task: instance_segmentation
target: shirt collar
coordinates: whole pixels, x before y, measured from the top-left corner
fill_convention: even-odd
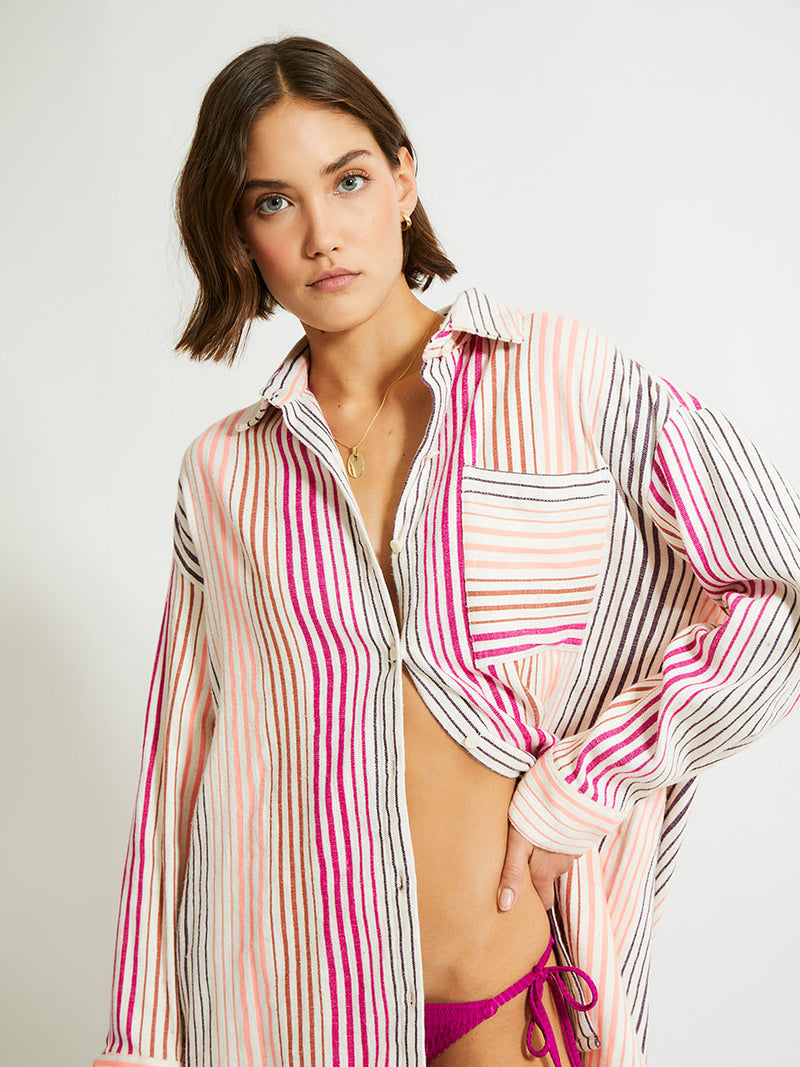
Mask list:
[[[462,292],[457,298],[448,312],[449,324],[453,332],[461,332],[477,336],[509,343],[521,343],[524,335],[523,315],[520,311],[502,306],[475,288],[471,288]]]
[[[446,318],[425,350],[425,359],[439,358],[452,349],[454,335],[467,334],[513,344],[522,342],[523,336],[522,315],[519,311],[502,306],[478,290],[473,288],[463,291],[449,308],[440,311]],[[236,425],[236,431],[243,431],[256,424],[271,406],[281,407],[305,392],[308,382],[309,361],[307,340],[304,336],[293,347],[268,380],[262,391],[260,400],[243,411]]]

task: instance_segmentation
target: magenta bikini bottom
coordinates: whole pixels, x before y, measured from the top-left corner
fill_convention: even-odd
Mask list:
[[[562,1067],[553,1030],[542,1001],[545,984],[549,985],[552,997],[555,1004],[571,1067],[581,1067],[580,1054],[575,1038],[567,1005],[578,1011],[588,1011],[597,1003],[597,988],[588,974],[576,967],[546,965],[553,947],[552,936],[545,951],[530,972],[493,998],[478,1001],[447,1003],[425,1003],[425,1034],[426,1056],[428,1064],[468,1032],[496,1013],[499,1007],[528,988],[531,1018],[526,1037],[527,1048],[534,1057],[542,1058],[549,1053],[555,1067]],[[585,1003],[575,999],[566,988],[562,975],[571,973],[584,981],[591,995],[591,1000]],[[537,1027],[544,1038],[544,1044],[537,1050],[533,1045],[534,1032]]]

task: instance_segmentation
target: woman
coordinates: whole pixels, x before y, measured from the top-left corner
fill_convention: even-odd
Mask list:
[[[414,294],[453,272],[418,201],[411,142],[385,98],[343,55],[317,41],[291,38],[252,49],[231,62],[208,89],[177,195],[182,235],[201,291],[180,345],[196,358],[232,359],[249,322],[281,305],[298,318],[305,336],[273,373],[258,403],[215,424],[189,447],[180,474],[173,568],[149,706],[141,779],[123,887],[108,1055],[97,1064],[515,1064],[642,1065],[650,940],[689,806],[695,772],[740,747],[791,709],[800,691],[798,597],[800,511],[792,491],[722,417],[649,374],[578,323],[508,310],[472,289],[436,314]]]

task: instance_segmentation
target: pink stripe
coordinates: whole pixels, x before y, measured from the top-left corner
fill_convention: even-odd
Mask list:
[[[455,366],[454,395],[458,384],[460,400],[452,430],[452,442],[448,442],[448,450],[454,455],[466,455],[465,432],[468,427],[471,456],[474,464],[477,453],[477,433],[474,397],[478,393],[482,375],[482,357],[485,343],[478,338],[472,338],[466,358],[459,351]],[[449,544],[442,543],[443,570],[446,576],[446,600],[448,616],[448,633],[455,635],[463,627],[467,614],[466,572],[462,537],[455,536],[456,551],[452,554]],[[490,701],[487,711],[500,738],[504,741],[512,738],[511,730],[503,717],[503,713],[512,715],[528,752],[532,746],[533,738],[516,697],[490,675],[484,673],[480,679],[488,686]],[[462,502],[462,482],[463,464],[451,464],[444,487],[443,498],[442,529],[452,530],[449,502],[454,500],[456,529],[460,529],[463,521]],[[458,678],[469,677],[472,673],[469,663],[463,658],[460,644],[453,639],[452,648],[456,651],[459,668]],[[453,573],[458,575],[459,586],[458,597],[453,593],[452,578]],[[460,623],[455,613],[456,604],[462,605]],[[468,636],[475,656],[475,634]]]
[[[652,480],[650,488],[650,492],[652,497],[658,504],[661,510],[674,519],[676,516],[675,508],[668,502],[667,498],[660,493],[656,487],[655,480]],[[660,463],[654,463],[654,472],[662,482],[666,482]]]
[[[251,667],[256,661],[253,648],[252,629],[236,617],[243,615],[245,601],[238,603],[232,596],[228,602],[225,618],[228,637],[227,659],[231,663],[238,663],[241,690],[244,695],[249,687],[253,706],[257,707],[256,673]],[[250,983],[257,986],[254,952],[255,948],[245,924],[248,913],[247,869],[242,864],[237,871],[232,871],[231,885],[238,883],[238,905],[236,916],[231,915],[231,934],[235,939],[231,956],[238,959],[240,989],[248,989],[247,962],[250,961]],[[234,725],[230,732],[235,766],[239,771],[229,792],[235,799],[236,839],[242,841],[247,839],[247,826],[245,808],[249,794],[249,809],[253,810],[253,784],[249,748],[245,742],[245,759],[243,755],[238,724],[234,718]],[[220,568],[228,577],[227,588],[233,590],[238,587],[241,570],[238,542],[221,538],[224,561]],[[251,1013],[245,996],[240,1006],[243,1024],[240,1029],[248,1065],[256,1062],[251,1037]],[[235,441],[236,453],[231,484],[235,484],[238,465],[238,438],[225,435],[220,463],[220,468],[228,468],[232,441]],[[235,953],[235,944],[248,946],[248,952]],[[264,1035],[257,1026],[260,1047],[264,1049]],[[238,930],[234,933],[233,925],[238,917]],[[232,508],[232,501],[228,499],[228,508]]]
[[[259,960],[258,972],[253,962],[252,980],[265,1000],[269,994],[268,968],[263,908],[259,905],[266,897],[263,863],[259,863],[256,887],[250,898],[250,923],[255,928]],[[259,440],[237,437],[236,448],[238,469],[240,448],[244,451],[244,471],[250,471],[248,487],[252,492],[252,506],[250,520],[250,532],[254,535],[256,514],[266,514],[266,502],[269,485],[265,470],[262,475],[259,447],[254,447]],[[263,754],[256,743],[252,756],[257,765],[260,783],[258,790],[251,785],[255,812],[266,810],[265,794],[268,779]],[[246,604],[259,620],[257,628],[263,633],[268,628],[263,610],[256,597],[247,596]],[[271,1016],[268,1023],[269,1058],[276,1062],[280,1057],[276,1046],[273,1021]],[[267,1061],[267,1048],[263,1026],[256,1027],[261,1062]],[[259,663],[262,680],[266,672],[263,649],[253,642],[254,652],[253,664]],[[278,746],[279,780],[282,780],[283,763],[288,757],[282,746]],[[253,839],[255,835],[251,828],[251,849],[263,856],[263,845]],[[280,934],[283,939],[284,951],[288,952],[286,924],[281,922]],[[273,946],[276,941],[274,918],[270,911],[270,939]],[[269,747],[269,739],[265,730],[265,744]],[[255,699],[255,670],[253,670],[254,692]],[[251,819],[251,827],[255,828],[256,820]],[[247,528],[242,514],[242,527]],[[242,512],[246,502],[242,498]],[[275,961],[276,952],[274,948],[272,955]],[[280,970],[276,964],[275,974]]]
[[[664,378],[659,379],[667,388],[673,397],[684,407],[694,407],[695,410],[702,410],[702,406],[699,400],[689,393],[685,391],[680,391],[670,382]]]
[[[148,834],[148,819],[155,764],[159,741],[165,671],[161,659],[166,650],[168,621],[171,615],[174,586],[174,572],[170,580],[169,589],[160,631],[155,665],[151,678],[145,727],[146,738],[150,721],[150,708],[155,707],[151,749],[142,800],[142,810],[138,852],[139,862],[139,873],[135,917],[135,932],[132,956],[131,987],[126,1018],[125,1035],[128,1042],[128,1053],[133,1054],[132,1024],[137,988],[138,960],[142,910],[144,898],[144,859]],[[130,913],[130,893],[131,879],[127,903],[123,945],[121,953],[120,975],[124,975],[127,953],[127,944],[129,933],[127,917]],[[152,703],[154,682],[160,671],[157,703]],[[120,981],[117,1004],[118,1017],[121,1017],[122,978]]]
[[[526,636],[531,638],[561,634],[572,634],[576,643],[580,641],[579,637],[574,636],[575,631],[583,632],[586,627],[585,623],[575,622],[558,626],[525,628],[510,630],[492,630],[491,634],[475,635],[473,639],[475,643],[480,642],[485,644],[486,642],[519,639]]]
[[[217,480],[212,493],[211,477],[203,478],[204,510],[215,528],[208,540],[209,554],[214,563],[213,570],[218,574],[228,576],[228,583],[221,583],[221,594],[237,587],[230,582],[231,571],[224,526],[225,514],[217,503],[224,498],[224,484],[221,480],[230,452],[230,421],[216,427],[203,438],[205,470],[212,476],[216,470]],[[240,781],[222,783],[223,768],[228,765],[227,746],[221,746],[225,759],[219,760],[219,797],[225,796],[227,791],[235,802],[219,814],[230,820],[226,829],[232,840],[235,836],[232,827],[233,821],[240,833],[243,822]],[[241,655],[237,653],[237,642],[232,631],[233,605],[229,595],[218,618],[230,664],[239,666],[239,678],[243,677],[244,667]],[[234,869],[233,862],[234,855],[232,849],[228,853],[228,883],[232,887],[239,885],[239,917],[243,910],[241,874]],[[245,1004],[243,1013],[247,1054],[252,1057],[249,1035],[249,1018]],[[225,955],[223,952],[220,962],[222,988],[227,988],[229,980],[225,972]],[[244,961],[239,953],[231,952],[231,959],[238,960],[240,980],[243,980]],[[223,1013],[224,1023],[227,1030],[227,1013]],[[237,684],[236,692],[242,687]],[[231,921],[231,937],[233,915]]]
[[[550,442],[551,446],[550,461],[553,465],[550,469],[561,471],[565,469],[562,444],[563,392],[560,376],[559,357],[562,351],[562,333],[564,322],[562,316],[555,316],[553,322],[553,338],[549,354],[550,360],[550,380],[551,396],[549,400],[548,411],[551,421],[550,428]]]
[[[580,381],[575,382],[576,374],[576,349],[580,324],[573,320],[570,324],[569,335],[567,346],[566,373],[565,377],[570,386],[570,403],[564,403],[562,409],[565,418],[567,435],[569,443],[569,468],[573,470],[579,469],[576,427],[572,412],[581,410],[580,395],[573,399],[572,391],[580,391]]]
[[[327,485],[323,484],[321,498],[324,504],[322,511],[326,525],[329,545],[339,545],[338,558],[342,560],[344,572],[340,583],[337,568],[333,568],[331,586],[335,588],[338,620],[331,620],[330,632],[338,634],[335,623],[357,615],[354,593],[359,581],[347,567],[347,552],[343,526],[334,528],[330,518],[333,508]],[[376,1014],[376,988],[373,958],[375,948],[365,927],[364,933],[370,948],[366,954],[370,973],[370,986],[366,986],[362,968],[364,952],[359,951],[357,959],[360,980],[359,1001],[362,1006],[360,1014],[362,1041],[367,1040],[369,1017],[363,1006],[367,1003],[366,989],[371,989],[372,1019]],[[381,928],[377,903],[377,884],[373,876],[371,893],[367,894],[365,878],[359,879],[362,908],[365,915],[371,910],[377,928]],[[360,773],[364,797],[370,793],[369,770],[364,759],[358,769],[355,759],[355,745],[350,744],[350,768],[354,783]],[[320,542],[317,547],[316,561],[318,573],[323,574],[329,569],[324,549],[324,543]],[[361,816],[357,806],[355,811],[356,841],[363,842]],[[380,982],[380,996],[388,1026],[389,1010],[385,987]],[[368,809],[364,810],[364,823],[367,828],[367,840],[374,840],[373,829]],[[357,688],[370,691],[370,662],[368,658],[363,686]],[[378,938],[377,952],[380,963],[379,972],[383,973],[383,946]],[[346,794],[340,784],[340,799],[343,811],[347,811]],[[368,867],[371,872],[377,868],[376,857],[370,852]],[[351,906],[351,922],[354,930],[358,930],[358,922],[355,911]],[[358,633],[351,634],[344,625],[343,632],[355,639]],[[359,642],[363,651],[367,646],[363,636]],[[383,583],[383,575],[377,570],[376,578]],[[348,867],[352,877],[353,864],[349,862]],[[344,662],[344,647],[340,644],[342,656]],[[342,587],[345,587],[346,596],[342,597]],[[364,867],[362,855],[360,869]],[[354,894],[347,898],[354,899]]]
[[[613,779],[623,777],[628,782],[646,777],[655,779],[668,753],[668,746],[662,741],[663,755],[657,760],[644,760],[634,765],[635,757],[650,754],[653,744],[643,743],[622,757],[621,752],[639,737],[646,735],[654,725],[659,724],[658,736],[663,738],[670,735],[673,724],[695,699],[695,688],[691,687],[685,700],[659,719],[659,708],[662,695],[659,690],[639,706],[638,710],[622,724],[599,735],[585,745],[571,773],[564,780],[572,784],[582,777],[581,791],[588,791],[591,775],[604,763],[612,764],[609,776],[603,788],[603,799],[600,798],[601,777],[597,775],[590,795],[593,799],[612,807],[616,806],[621,784],[609,795]],[[663,685],[664,695],[671,693],[665,704],[675,703],[676,696],[689,686],[689,679],[703,678],[702,692],[706,694],[711,690],[728,684],[736,671],[742,657],[741,653],[733,657],[725,656],[718,670],[708,674],[709,663],[701,662],[692,672],[683,672],[674,679],[665,677]],[[710,636],[707,659],[712,659],[719,644],[726,638],[728,647],[732,646],[745,628],[746,616],[738,621],[732,637],[726,624],[709,633],[700,633],[698,640],[702,656],[702,646]],[[756,632],[767,605],[763,605],[750,632]],[[622,735],[622,741],[610,747],[605,742]],[[602,744],[602,750],[590,760],[588,755]],[[727,673],[721,677],[722,664],[728,665]],[[655,709],[645,718],[641,717],[656,705]]]
[[[301,533],[296,544],[287,539],[286,571],[288,588],[287,592],[296,614],[297,621],[309,649],[313,647],[311,643],[311,635],[303,617],[306,601],[304,593],[297,595],[298,587],[303,590],[303,577],[298,581],[297,571],[303,572],[304,566],[305,541]],[[323,901],[323,929],[329,972],[336,975],[336,960],[331,948],[333,941],[329,918],[330,900],[327,866],[323,860],[326,843],[334,844],[332,836],[324,834],[322,821],[317,811],[315,821],[315,839],[320,860],[319,871],[320,888]],[[296,470],[298,465],[295,442],[284,425],[280,427],[277,439],[279,452],[287,470]],[[298,477],[293,500],[290,496],[289,479],[285,478],[283,486],[283,516],[304,514],[300,510],[304,503]],[[328,791],[321,788],[321,758],[314,761],[313,779],[313,795],[321,799],[324,795],[327,817],[330,822],[332,808]],[[334,980],[330,982],[332,1031],[337,1033],[339,1025],[339,1002],[337,992],[337,984]],[[329,765],[331,757],[330,747],[322,744],[323,735],[318,717],[314,726],[314,751],[321,756],[324,751]],[[315,707],[319,706],[320,696],[319,674],[313,670],[311,677]],[[335,867],[338,862],[334,846],[333,853]]]
[[[720,575],[715,575],[711,568],[702,544],[689,517],[688,511],[681,494],[681,487],[665,466],[664,475],[672,497],[684,521],[684,531],[689,537],[698,555],[703,560],[708,578],[720,580],[720,576],[728,577],[714,550],[706,523],[697,506],[681,457],[676,451],[674,442],[665,429],[664,437],[673,449],[674,458],[683,478],[682,484],[688,498],[692,503],[699,522],[705,535],[705,539],[718,565]],[[704,502],[708,505],[705,493],[694,469],[682,434],[677,429],[677,434],[684,448],[683,456],[694,477],[693,484],[697,487]],[[706,514],[710,515],[714,527],[718,535],[722,539],[718,524],[711,510],[707,507]],[[732,566],[733,573],[745,578],[745,573]],[[729,554],[727,561],[732,562]]]

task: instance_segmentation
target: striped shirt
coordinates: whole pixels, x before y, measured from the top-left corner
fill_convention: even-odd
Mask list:
[[[725,418],[648,372],[580,323],[547,314],[522,315],[470,290],[459,296],[424,352],[421,375],[433,393],[433,412],[400,497],[392,535],[392,567],[401,609],[401,628],[331,431],[308,384],[309,350],[302,340],[279,365],[256,404],[214,424],[187,448],[179,479],[172,570],[149,701],[140,781],[122,887],[109,1036],[98,1065],[424,1065],[424,1003],[413,852],[405,798],[401,674],[404,667],[440,725],[487,768],[518,781],[508,818],[536,846],[581,857],[557,884],[557,911],[572,961],[595,977],[601,998],[590,1016],[602,1046],[582,1035],[586,1067],[641,1067],[647,1026],[650,947],[700,770],[743,747],[792,709],[800,693],[800,503],[791,488]]]

